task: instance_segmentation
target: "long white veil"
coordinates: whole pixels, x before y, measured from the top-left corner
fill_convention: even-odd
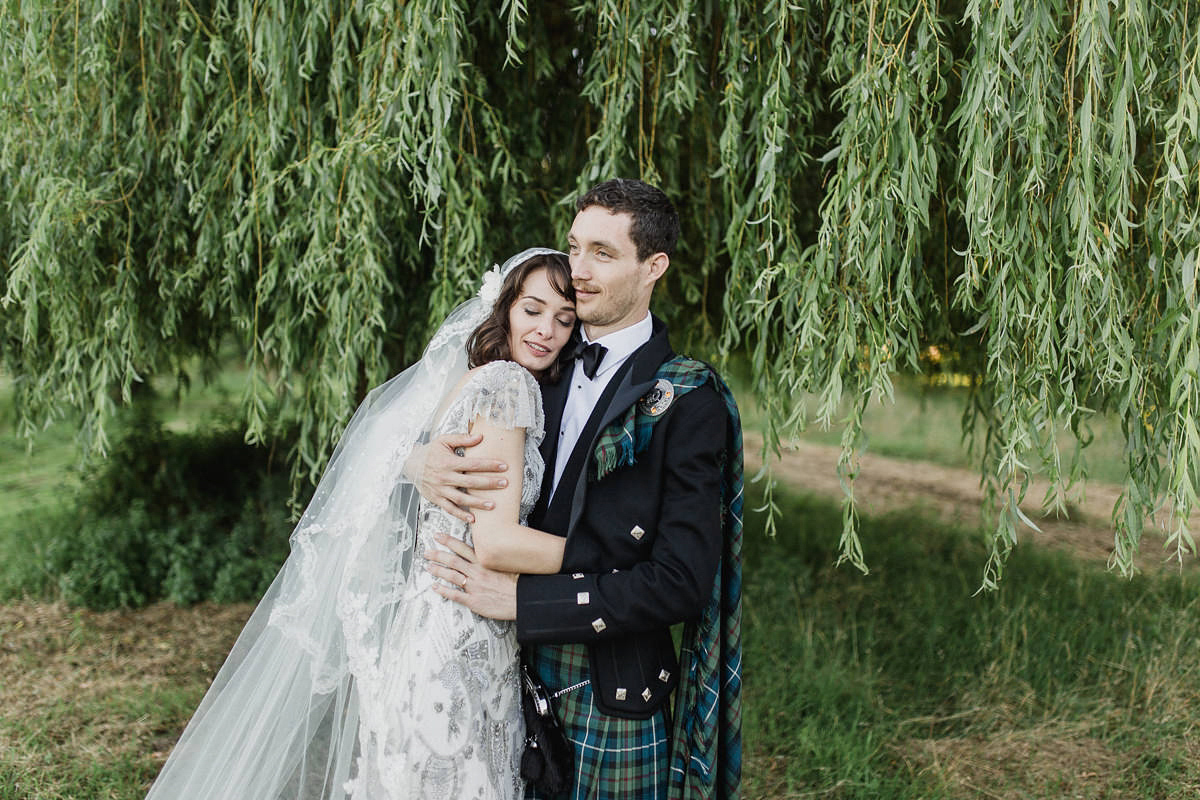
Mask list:
[[[480,294],[457,307],[438,329],[420,361],[369,393],[349,423],[312,498],[291,536],[291,554],[250,618],[148,794],[147,800],[344,800],[356,753],[360,702],[358,684],[379,685],[381,645],[395,615],[411,567],[420,495],[401,471],[414,445],[426,440],[441,400],[467,370],[466,342],[492,309],[503,278],[512,268],[537,255],[558,253],[549,248],[530,248],[486,274]]]

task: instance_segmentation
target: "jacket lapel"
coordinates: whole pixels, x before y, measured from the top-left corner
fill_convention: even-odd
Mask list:
[[[546,514],[551,492],[555,470],[560,426],[570,384],[570,375],[568,369],[566,374],[562,375],[556,384],[542,384],[542,394],[544,418],[544,436],[539,448],[544,464],[544,474],[538,501],[530,514],[529,523],[535,527],[540,527]]]
[[[653,330],[651,339],[631,356],[632,365],[620,377],[620,384],[608,403],[596,408],[585,429],[591,429],[593,435],[580,439],[575,450],[586,446],[589,457],[598,436],[608,425],[642,397],[653,387],[658,367],[672,355],[666,328],[660,319],[652,316]],[[574,477],[574,489],[571,495],[570,515],[567,533],[573,530],[583,510],[586,491],[589,458],[585,457],[581,468]],[[600,423],[594,427],[590,427],[596,415],[600,415]],[[560,492],[567,487],[559,485]]]

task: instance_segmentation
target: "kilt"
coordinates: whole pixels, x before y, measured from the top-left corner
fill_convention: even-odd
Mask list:
[[[564,794],[544,795],[529,787],[525,796],[537,800],[626,800],[630,798],[666,800],[669,756],[669,726],[664,709],[647,720],[626,719],[607,715],[597,709],[593,702],[592,687],[590,683],[554,698],[554,709],[574,748],[575,770],[572,785]],[[526,660],[552,694],[589,680],[587,648],[583,643],[562,645],[539,645],[526,648]]]

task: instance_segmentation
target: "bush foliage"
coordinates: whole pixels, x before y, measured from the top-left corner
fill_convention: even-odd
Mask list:
[[[82,490],[71,512],[50,517],[38,527],[45,572],[54,577],[63,599],[97,609],[140,606],[163,599],[182,605],[207,600],[223,602],[258,599],[268,586],[288,552],[288,482],[285,470],[271,468],[266,448],[245,445],[239,432],[229,426],[193,433],[168,433],[143,404],[136,404],[121,427],[108,456],[84,478]]]

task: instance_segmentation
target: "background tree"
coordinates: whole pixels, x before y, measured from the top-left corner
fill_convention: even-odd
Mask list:
[[[975,379],[965,430],[981,421],[980,459],[996,526],[984,584],[993,587],[1015,538],[1032,469],[1043,468],[1054,485],[1044,504],[1061,506],[1066,488],[1087,475],[1083,449],[1061,454],[1054,434],[1065,424],[1084,446],[1093,414],[1117,414],[1128,438],[1129,478],[1117,508],[1116,565],[1129,571],[1147,514],[1161,502],[1170,509],[1170,545],[1187,550],[1200,460],[1200,345],[1195,272],[1200,245],[1200,15],[1193,0],[997,2],[665,0],[478,4],[445,0],[385,2],[6,0],[0,13],[0,298],[4,369],[16,377],[18,407],[27,433],[65,412],[81,415],[85,444],[103,449],[108,418],[150,374],[177,373],[196,357],[214,366],[222,341],[234,341],[250,373],[240,412],[250,441],[271,440],[297,424],[296,476],[315,476],[361,394],[416,355],[431,324],[473,288],[483,267],[528,244],[562,241],[574,191],[609,175],[644,176],[680,201],[685,241],[657,304],[676,330],[676,345],[702,355],[743,354],[768,418],[767,444],[810,421],[843,425],[844,557],[863,567],[852,495],[866,403],[890,395],[895,372],[928,370],[931,345]]]

